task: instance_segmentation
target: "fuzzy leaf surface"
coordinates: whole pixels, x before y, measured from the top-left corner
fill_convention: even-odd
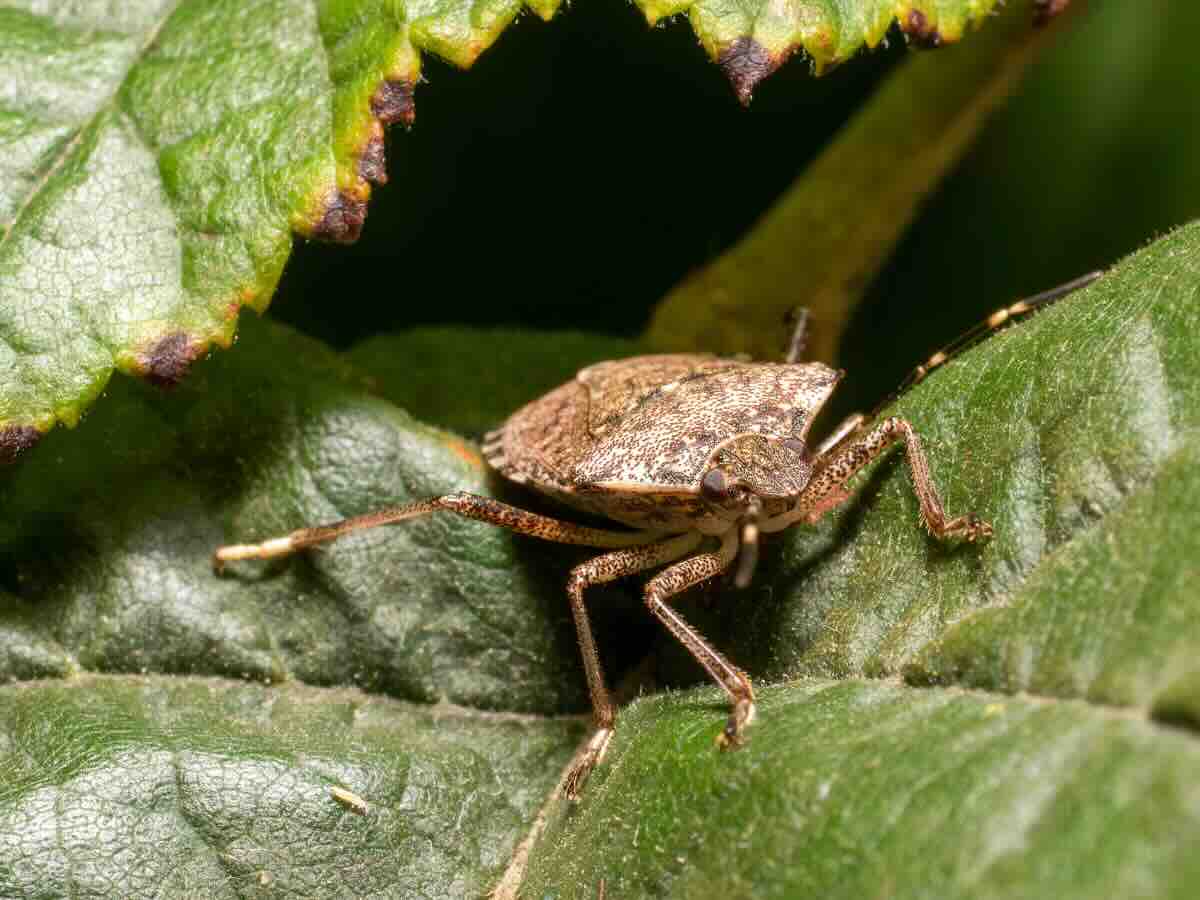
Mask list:
[[[1099,896],[1190,898],[1200,871],[1193,849],[1200,822],[1200,744],[1194,735],[1080,701],[1050,703],[949,689],[913,690],[890,682],[802,681],[765,689],[753,740],[741,753],[717,753],[711,740],[722,702],[714,690],[641,700],[622,717],[622,735],[576,810],[557,809],[529,870],[522,896],[591,900],[604,880],[607,896],[792,898],[799,897],[1089,898]]]
[[[900,451],[873,465],[850,503],[811,529],[796,529],[775,542],[753,588],[712,603],[680,602],[679,610],[761,683],[774,682],[743,752],[719,755],[711,745],[725,716],[719,696],[708,692],[646,702],[625,715],[612,753],[580,811],[561,814],[535,855],[527,887],[533,897],[583,897],[604,878],[613,895],[732,896],[950,896],[1086,897],[1101,894],[1184,898],[1194,890],[1200,753],[1200,527],[1200,226],[1193,223],[1122,262],[1097,283],[963,356],[913,390],[889,411],[909,418],[923,438],[934,477],[950,514],[974,511],[993,523],[996,535],[984,545],[945,545],[920,529],[917,505]],[[669,644],[677,675],[696,667]]]

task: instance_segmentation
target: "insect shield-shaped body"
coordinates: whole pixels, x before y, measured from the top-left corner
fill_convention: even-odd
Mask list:
[[[813,461],[805,442],[814,417],[831,394],[842,374],[820,363],[796,364],[749,363],[706,355],[660,355],[601,363],[582,370],[573,380],[516,412],[484,445],[484,458],[504,476],[575,508],[612,519],[637,529],[667,533],[695,531],[721,537],[750,511],[767,516],[782,514],[793,504],[811,475]]]

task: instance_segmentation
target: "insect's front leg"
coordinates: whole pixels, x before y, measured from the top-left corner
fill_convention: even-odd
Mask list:
[[[567,591],[576,628],[593,708],[594,734],[571,768],[564,783],[564,791],[568,797],[576,797],[590,771],[601,761],[612,734],[615,718],[615,707],[608,691],[583,597],[587,587],[608,582],[674,561],[692,551],[704,538],[699,532],[691,532],[667,540],[605,554],[580,564],[572,570],[568,580]]]
[[[928,463],[919,436],[907,420],[897,417],[888,417],[862,436],[835,446],[828,457],[818,459],[816,471],[800,497],[797,509],[811,522],[848,496],[843,489],[844,485],[865,466],[884,452],[895,442],[903,440],[923,522],[932,534],[940,538],[959,536],[971,541],[992,536],[992,526],[971,513],[947,519],[943,505],[930,476]]]
[[[726,727],[718,737],[718,743],[723,749],[741,746],[744,728],[753,720],[755,712],[753,688],[749,678],[713,647],[667,603],[670,598],[727,570],[737,555],[738,547],[737,529],[730,529],[717,552],[703,554],[686,559],[667,569],[649,581],[645,589],[645,601],[650,610],[686,648],[730,698],[732,708]]]

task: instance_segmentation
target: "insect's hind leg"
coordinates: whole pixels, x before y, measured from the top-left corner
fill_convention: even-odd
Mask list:
[[[564,785],[567,797],[575,797],[587,776],[602,758],[612,734],[615,718],[615,707],[608,691],[583,597],[587,587],[608,582],[674,561],[695,549],[704,538],[700,533],[690,532],[667,540],[612,552],[584,562],[573,569],[568,579],[567,592],[576,628],[592,703],[595,732],[581,755],[572,766]]]
[[[808,485],[802,493],[797,508],[805,513],[809,521],[813,521],[834,505],[829,501],[844,499],[846,495],[841,489],[855,474],[899,440],[905,441],[906,454],[923,522],[932,534],[939,538],[959,536],[971,541],[992,536],[992,526],[971,513],[948,519],[931,477],[928,464],[920,438],[907,420],[897,417],[889,417],[860,437],[836,447],[827,460],[822,460]]]
[[[448,511],[467,518],[483,521],[523,534],[554,542],[604,548],[618,548],[636,546],[654,541],[659,536],[646,532],[627,532],[593,528],[562,521],[523,510],[493,499],[463,492],[458,492],[394,507],[390,507],[330,524],[300,529],[256,544],[239,544],[222,546],[215,551],[213,560],[218,572],[229,560],[264,559],[288,555],[304,548],[331,541],[350,533],[395,523],[440,511]]]
[[[727,723],[717,740],[722,749],[741,746],[744,728],[752,721],[755,713],[753,688],[749,679],[679,615],[667,602],[672,597],[727,570],[738,553],[738,532],[734,528],[725,537],[718,551],[694,556],[672,566],[649,581],[645,589],[645,601],[650,610],[685,647],[730,698],[732,709]]]

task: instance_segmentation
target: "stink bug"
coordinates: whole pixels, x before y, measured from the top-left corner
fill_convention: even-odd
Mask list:
[[[947,516],[934,484],[919,436],[904,418],[853,415],[813,447],[809,442],[811,425],[844,373],[817,362],[802,363],[806,317],[801,310],[785,363],[762,363],[698,354],[653,355],[600,363],[583,369],[569,382],[521,408],[484,440],[483,457],[502,475],[571,508],[620,523],[624,530],[589,527],[529,512],[486,497],[458,492],[301,530],[255,544],[222,546],[213,557],[218,568],[228,561],[277,557],[357,531],[445,510],[545,540],[601,548],[609,551],[573,568],[566,590],[577,631],[593,708],[595,733],[566,777],[564,789],[572,798],[603,755],[613,732],[616,710],[606,685],[584,601],[586,587],[663,566],[645,585],[644,600],[651,613],[680,641],[729,697],[732,711],[716,742],[725,749],[740,746],[756,711],[751,680],[668,605],[673,596],[732,569],[739,588],[750,583],[757,560],[758,535],[813,522],[848,499],[847,482],[894,443],[903,441],[923,524],[937,538],[985,539],[993,528],[974,514]],[[989,332],[1096,279],[1093,273],[999,311],[916,369],[884,405]]]

